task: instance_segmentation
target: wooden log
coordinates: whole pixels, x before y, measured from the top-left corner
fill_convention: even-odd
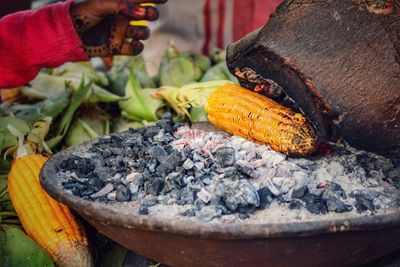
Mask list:
[[[231,72],[241,77],[245,76],[258,77],[253,83],[267,79],[275,81],[290,98],[294,100],[300,109],[315,127],[317,132],[322,139],[334,141],[340,137],[354,147],[387,155],[400,155],[400,2],[387,0],[363,1],[340,0],[342,1],[293,0],[283,2],[265,26],[228,47],[227,60]],[[241,80],[245,85],[249,86],[248,80]]]

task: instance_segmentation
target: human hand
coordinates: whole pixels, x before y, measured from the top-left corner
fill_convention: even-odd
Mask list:
[[[100,56],[103,57],[117,55],[136,55],[142,52],[143,48],[142,40],[146,40],[150,34],[149,28],[144,26],[132,26],[128,23],[133,20],[141,20],[154,21],[158,19],[159,13],[157,8],[148,6],[144,7],[139,5],[144,3],[159,4],[167,3],[167,0],[87,0],[79,2],[72,6],[71,10],[71,14],[75,28],[80,36],[84,46],[85,53],[90,57]]]

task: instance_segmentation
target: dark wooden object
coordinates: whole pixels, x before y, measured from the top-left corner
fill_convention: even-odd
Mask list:
[[[374,1],[392,3],[392,9],[387,9],[383,12],[376,10],[373,14],[370,7],[351,0],[335,1],[293,0],[286,1],[279,7],[277,12],[264,27],[228,47],[227,62],[232,73],[241,74],[249,70],[264,78],[273,80],[281,86],[287,95],[292,98],[315,127],[320,137],[334,142],[339,136],[355,147],[387,155],[400,155],[400,1]],[[379,15],[375,13],[387,13]]]

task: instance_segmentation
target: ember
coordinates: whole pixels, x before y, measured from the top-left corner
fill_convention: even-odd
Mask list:
[[[87,151],[76,152],[72,158],[64,160],[60,166],[59,174],[64,180],[63,187],[73,194],[87,200],[110,203],[121,202],[139,203],[136,211],[142,215],[153,214],[168,206],[167,211],[175,216],[193,217],[205,221],[220,219],[224,221],[246,221],[253,217],[260,218],[274,210],[317,215],[343,213],[366,214],[377,213],[400,206],[400,195],[399,182],[400,162],[369,153],[342,148],[335,149],[332,154],[316,156],[309,159],[291,159],[266,147],[241,138],[223,133],[211,133],[182,126],[173,125],[171,117],[168,113],[157,125],[146,129],[130,130],[119,136],[100,138],[98,142]]]

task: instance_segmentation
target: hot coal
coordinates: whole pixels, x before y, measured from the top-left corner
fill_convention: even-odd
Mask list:
[[[269,147],[253,143],[239,137],[233,137],[223,133],[209,133],[172,124],[171,114],[167,114],[154,126],[143,129],[131,129],[117,136],[100,138],[89,150],[77,152],[60,164],[58,174],[64,178],[63,187],[71,193],[88,200],[108,203],[133,201],[139,203],[138,214],[148,215],[160,206],[177,207],[176,216],[193,217],[205,221],[209,221],[227,216],[234,216],[238,220],[247,220],[259,212],[267,212],[277,203],[281,209],[294,210],[319,215],[330,213],[366,212],[375,213],[382,209],[395,208],[400,206],[399,174],[400,165],[398,161],[362,152],[339,148],[331,155],[324,155],[309,159],[292,159],[273,151]]]

